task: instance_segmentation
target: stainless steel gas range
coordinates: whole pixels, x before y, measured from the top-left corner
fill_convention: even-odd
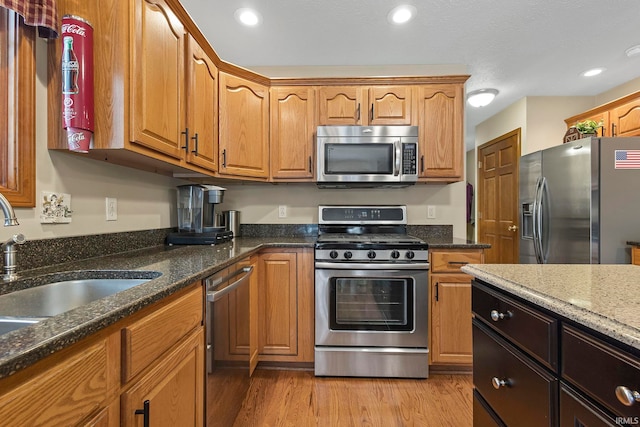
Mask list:
[[[319,206],[319,235],[315,248],[315,375],[320,376],[392,377],[428,378],[428,245],[419,239],[406,234],[407,215],[405,206]]]

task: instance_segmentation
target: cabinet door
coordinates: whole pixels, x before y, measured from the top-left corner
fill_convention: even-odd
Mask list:
[[[315,89],[308,87],[276,87],[271,89],[270,102],[271,106],[270,113],[271,129],[270,150],[271,179],[278,180],[312,181],[314,176],[313,166],[315,162],[314,144],[315,122]]]
[[[219,173],[227,175],[268,178],[269,136],[268,131],[269,121],[268,88],[259,84],[221,72],[220,77],[220,127],[219,131],[220,145],[220,160]]]
[[[471,277],[465,274],[432,274],[430,278],[431,284],[431,333],[430,352],[431,362],[435,364],[472,364],[472,338],[471,315]]]
[[[201,327],[181,343],[150,371],[122,395],[121,401],[123,426],[141,426],[145,417],[152,426],[203,426],[204,415],[204,335]]]
[[[371,125],[411,125],[411,115],[412,87],[408,86],[379,86],[369,88],[368,93],[368,123]]]
[[[260,327],[259,340],[259,353],[266,355],[280,355],[291,356],[296,355],[298,350],[297,309],[297,253],[266,253],[261,256],[259,269],[261,278],[260,282],[261,286],[259,304]]]
[[[218,72],[217,68],[206,53],[193,37],[189,35],[189,46],[187,58],[187,71],[189,88],[188,95],[188,108],[187,112],[188,122],[187,162],[204,168],[211,171],[217,172],[218,147]]]
[[[609,117],[610,117],[609,111],[605,111],[603,112],[597,113],[587,117],[583,117],[577,120],[569,126],[575,126],[576,123],[587,120],[592,120],[598,123],[602,123],[602,127],[598,128],[596,135],[597,137],[610,136],[612,131],[610,128],[610,121]]]
[[[359,125],[366,124],[367,120],[366,101],[366,89],[358,86],[329,86],[320,88],[318,93],[319,113],[319,125]]]
[[[618,136],[623,137],[636,136],[640,136],[640,99],[628,103],[613,109],[610,113],[610,118],[612,125],[612,132],[611,136]]]
[[[453,182],[462,180],[463,152],[463,130],[462,126],[463,104],[462,85],[448,84],[450,85],[435,85],[423,86],[419,91],[419,107],[420,145],[419,178],[428,178],[428,181]]]
[[[185,31],[183,26],[164,0],[143,0],[135,2],[134,32],[131,81],[132,103],[131,109],[133,141],[159,153],[180,159],[183,155],[184,137],[182,133],[185,129],[184,68]]]

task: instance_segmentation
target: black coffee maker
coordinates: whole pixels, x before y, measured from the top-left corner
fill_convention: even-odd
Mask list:
[[[190,244],[203,244],[212,245],[233,239],[233,232],[225,229],[225,227],[216,225],[215,205],[223,202],[225,188],[210,185],[194,184],[177,186],[177,204],[178,232],[170,233],[167,238],[167,243],[171,245]]]

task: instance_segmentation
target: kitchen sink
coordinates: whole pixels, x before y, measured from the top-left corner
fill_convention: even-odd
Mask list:
[[[10,317],[0,316],[0,335],[28,326],[34,324],[38,322],[43,319],[37,318],[14,318]]]
[[[126,277],[128,272],[118,272],[121,277],[90,277],[72,280],[59,280],[33,287],[8,293],[0,296],[0,319],[4,317],[27,318],[36,318],[51,317],[139,285],[162,275],[157,272],[131,272],[135,278]],[[96,276],[104,275],[104,272],[97,272]]]

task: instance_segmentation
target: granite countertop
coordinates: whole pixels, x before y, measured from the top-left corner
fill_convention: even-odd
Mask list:
[[[0,336],[0,378],[6,377],[92,334],[181,289],[265,248],[274,247],[313,247],[316,237],[272,237],[268,238],[237,238],[233,241],[214,246],[159,246],[92,259],[25,271],[21,273],[21,278],[14,282],[0,284],[1,294],[58,280],[70,280],[87,277],[87,270],[118,270],[155,271],[163,274],[159,277],[145,283],[44,320],[38,323]]]
[[[463,267],[462,271],[499,288],[603,334],[640,351],[640,266],[630,265],[543,265],[471,264]]]

